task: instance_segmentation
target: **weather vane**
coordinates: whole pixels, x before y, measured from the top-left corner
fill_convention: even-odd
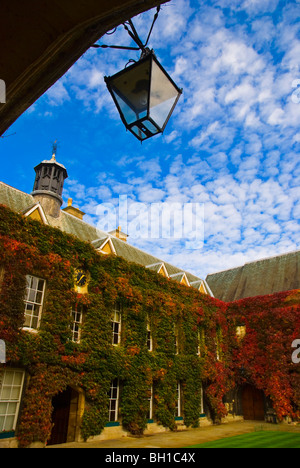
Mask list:
[[[52,145],[52,159],[55,160],[58,146],[58,142],[56,139]]]

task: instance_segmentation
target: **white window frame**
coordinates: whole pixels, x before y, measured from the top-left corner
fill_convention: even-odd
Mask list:
[[[222,331],[219,327],[216,331],[215,345],[216,349],[216,357],[217,361],[221,361],[222,357],[222,348],[221,344],[222,338]]]
[[[180,417],[182,416],[181,403],[182,405],[181,394],[181,383],[179,382],[177,382],[177,395],[175,411],[175,417]]]
[[[203,327],[199,327],[201,328],[198,328],[197,337],[197,342],[198,340],[197,347],[197,354],[200,358],[202,356],[202,352],[205,345],[205,333]]]
[[[149,352],[152,352],[153,350],[153,343],[151,327],[150,320],[148,316],[147,319],[147,348]]]
[[[199,329],[198,328],[197,335],[197,356],[201,357],[201,333]]]
[[[120,303],[116,303],[114,307],[114,309],[111,320],[112,326],[112,345],[115,346],[119,346],[121,342],[121,338],[122,318],[122,307]],[[117,337],[116,341],[115,337]]]
[[[119,380],[116,378],[111,382],[109,394],[109,422],[117,422],[118,420],[119,404],[119,397],[120,391],[119,384]],[[113,418],[113,414],[114,412],[114,416]]]
[[[200,395],[201,401],[201,405],[199,406],[201,406],[200,410],[202,415],[204,412],[204,399],[203,386],[201,383],[201,390]]]
[[[149,404],[149,407],[148,420],[152,420],[153,418],[153,385],[151,385],[148,390],[149,395],[147,399]]]
[[[179,329],[177,324],[174,324],[174,338],[175,342],[174,340],[175,346],[175,354],[178,355],[179,353]]]
[[[81,331],[83,320],[84,313],[84,309],[82,305],[76,308],[72,309],[71,313],[72,321],[71,329],[72,335],[72,342],[77,343],[79,344],[81,340]],[[77,334],[77,338],[76,340],[76,336]]]
[[[15,431],[19,413],[21,399],[24,385],[25,371],[18,369],[4,369],[1,371],[0,369],[0,410],[0,433],[5,432]],[[5,429],[7,418],[13,418],[13,423],[9,428]],[[12,384],[6,384],[7,376],[10,373],[12,373]],[[14,384],[16,381],[16,373],[21,374],[21,380],[19,384]]]
[[[46,285],[46,281],[44,279],[31,275],[26,275],[26,279],[27,283],[26,292],[24,301],[25,305],[24,315],[25,317],[25,322],[28,318],[30,320],[30,324],[23,327],[25,329],[33,331],[37,331],[39,329],[41,320]],[[39,282],[42,281],[43,283],[43,289],[41,290],[36,288],[32,288],[32,280],[37,280],[37,288]],[[38,309],[38,315],[33,315],[33,313],[28,313],[28,311],[34,312],[37,307]],[[35,318],[37,321],[37,325],[33,327],[32,324]],[[38,294],[41,295],[40,300],[37,300]],[[35,296],[33,301],[32,294]]]

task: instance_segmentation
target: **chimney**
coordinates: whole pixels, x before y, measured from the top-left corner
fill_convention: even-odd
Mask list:
[[[127,242],[127,239],[129,236],[121,231],[121,227],[119,226],[117,229],[108,233],[109,234],[116,237],[125,242]]]
[[[73,201],[72,198],[69,198],[68,201],[68,206],[62,210],[72,215],[81,220],[82,220],[85,213],[80,210],[80,209],[73,206],[72,205]]]

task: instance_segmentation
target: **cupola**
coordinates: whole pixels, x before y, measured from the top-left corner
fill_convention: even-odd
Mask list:
[[[57,147],[55,143],[53,146],[53,152],[51,160],[44,160],[34,168],[36,175],[32,195],[42,206],[46,214],[56,218],[60,216],[60,210],[63,202],[62,195],[64,183],[65,180],[68,176],[66,168],[61,164],[56,161],[56,151]]]

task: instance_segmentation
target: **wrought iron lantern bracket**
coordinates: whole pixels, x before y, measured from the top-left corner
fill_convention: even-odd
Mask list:
[[[107,45],[101,44],[102,45],[95,44],[91,47],[98,48],[104,48],[104,49],[108,48],[124,50],[128,50],[141,51],[142,57],[148,53],[149,49],[147,48],[155,23],[157,20],[159,13],[161,9],[161,6],[158,6],[146,41],[144,45],[141,40],[131,19],[122,24],[124,28],[128,33],[129,35],[137,45],[138,47],[123,46],[115,45]],[[116,28],[110,33],[106,33],[109,35],[114,34],[116,30]]]
[[[105,82],[125,126],[136,138],[142,141],[164,132],[166,126],[183,91],[174,82],[166,71],[159,62],[153,50],[148,47],[150,37],[161,7],[159,6],[156,13],[145,44],[142,42],[131,19],[122,24],[125,29],[138,47],[96,45],[95,43],[94,47],[99,48],[111,48],[116,49],[140,51],[141,55],[138,61],[130,60],[122,71],[110,77],[105,77]],[[114,30],[109,34],[114,34]]]

